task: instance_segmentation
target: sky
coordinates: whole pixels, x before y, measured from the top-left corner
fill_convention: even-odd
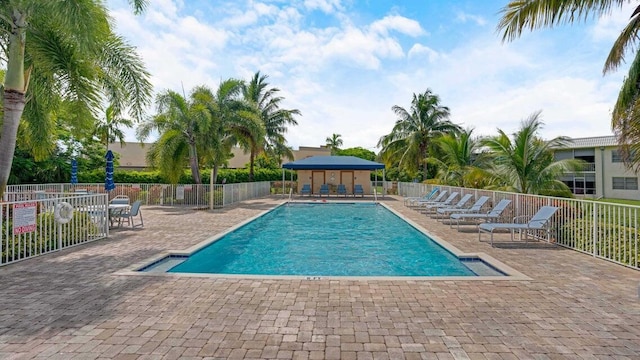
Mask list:
[[[395,0],[243,0],[221,1],[197,0],[151,0],[145,13],[135,16],[126,0],[107,0],[116,31],[134,45],[147,66],[156,94],[169,89],[188,94],[195,86],[206,85],[215,90],[222,80],[232,78],[248,80],[258,71],[267,76],[269,85],[280,89],[283,108],[301,110],[297,126],[290,127],[286,137],[291,147],[324,145],[332,134],[341,134],[343,148],[362,147],[377,152],[380,137],[390,133],[397,119],[391,108],[397,105],[409,110],[412,97],[429,89],[440,97],[440,104],[450,109],[450,120],[479,136],[495,135],[499,129],[511,134],[520,127],[521,120],[540,110],[544,125],[539,135],[548,140],[557,136],[582,137],[611,135],[611,112],[628,67],[624,65],[616,72],[603,76],[602,67],[613,42],[627,22],[632,10],[630,5],[601,18],[591,18],[583,23],[527,32],[513,42],[503,43],[496,27],[506,0]],[[135,131],[128,131],[127,141],[136,141]],[[150,106],[149,116],[156,110]]]

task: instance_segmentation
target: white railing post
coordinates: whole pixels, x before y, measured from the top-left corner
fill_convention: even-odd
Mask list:
[[[594,202],[593,205],[593,248],[592,253],[594,257],[597,255],[598,229],[598,204]]]

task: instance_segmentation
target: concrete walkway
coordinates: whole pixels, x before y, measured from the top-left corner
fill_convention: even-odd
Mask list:
[[[118,229],[107,239],[0,268],[0,359],[237,359],[242,358],[279,359],[640,359],[640,272],[545,243],[512,243],[502,234],[496,236],[496,248],[477,240],[477,231],[459,232],[404,207],[400,198],[390,197],[384,202],[465,252],[484,252],[533,278],[527,281],[500,281],[282,280],[116,275],[118,271],[165,251],[186,249],[235,224],[274,206],[281,198],[259,199],[212,212],[158,207],[143,207],[145,229]]]

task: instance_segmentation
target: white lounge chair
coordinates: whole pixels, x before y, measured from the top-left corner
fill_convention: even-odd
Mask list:
[[[488,213],[454,213],[450,215],[451,222],[450,223],[450,227],[453,228],[453,220],[455,220],[457,226],[457,230],[460,231],[460,222],[471,221],[477,222],[478,221],[492,222],[497,220],[501,218],[504,211],[510,204],[512,200],[506,199],[501,199]]]
[[[409,207],[413,207],[414,208],[433,203],[438,203],[444,201],[445,197],[446,195],[447,197],[448,191],[446,190],[441,190],[435,198],[427,200],[415,200],[409,203]]]
[[[421,205],[418,209],[420,212],[429,213],[435,208],[442,207],[451,207],[454,200],[458,195],[460,193],[456,192],[452,192],[445,200],[441,202],[425,203],[421,203]]]
[[[437,210],[442,208],[455,209],[461,209],[470,201],[473,196],[472,194],[465,194],[456,204],[452,205],[442,205],[436,204],[429,206],[427,206],[428,211],[426,212],[432,214],[431,217],[437,216]]]
[[[437,218],[438,221],[451,218],[448,216],[452,213],[479,213],[483,207],[490,198],[487,196],[481,196],[471,207],[467,208],[458,208],[454,207],[446,208],[438,208],[436,212]]]
[[[525,223],[517,223],[516,221],[524,217],[514,217],[514,223],[483,223],[478,226],[479,232],[479,239],[480,241],[482,231],[491,233],[491,244],[493,247],[493,234],[495,230],[505,229],[511,231],[511,238],[513,241],[514,232],[518,230],[521,238],[524,231],[526,241],[528,235],[527,230],[543,230],[549,233],[550,219],[558,209],[558,207],[550,206],[543,206]]]
[[[438,193],[439,189],[438,187],[435,187],[428,193],[421,197],[406,197],[403,202],[405,206],[410,206],[410,204],[416,201],[428,201],[430,200]]]

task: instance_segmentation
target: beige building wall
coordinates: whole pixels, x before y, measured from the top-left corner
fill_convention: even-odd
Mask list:
[[[147,143],[145,145],[138,142],[126,142],[124,146],[119,143],[109,143],[109,149],[113,152],[119,154],[119,169],[138,170],[142,170],[149,167],[146,162],[146,154],[151,144]]]
[[[613,189],[613,177],[636,178],[640,183],[640,180],[635,172],[626,168],[623,162],[612,162],[613,152],[619,148],[615,147],[606,147],[603,149],[596,149],[595,166],[596,175],[601,177],[595,181],[603,184],[603,189],[598,189],[597,195],[607,198],[623,199],[636,200],[640,200],[640,190],[625,190]]]
[[[331,156],[331,150],[323,146],[319,147],[308,147],[302,146],[297,150],[293,150],[294,160],[298,160],[306,158],[313,156]],[[229,160],[228,168],[243,168],[249,163],[250,159],[249,153],[245,153],[242,149],[238,147],[234,147],[232,150],[234,157]],[[289,162],[285,158],[284,162]]]
[[[113,152],[119,154],[119,169],[142,170],[150,167],[146,161],[146,154],[152,144],[151,143],[127,142],[122,147],[120,143],[113,143],[108,146]],[[306,147],[302,146],[297,150],[293,150],[294,156],[294,160],[298,160],[313,156],[327,156],[331,155],[330,149],[323,146],[317,147]],[[228,168],[244,168],[250,161],[250,156],[239,147],[235,147],[231,150],[235,157],[229,160]]]
[[[574,186],[573,192],[579,197],[607,198],[640,200],[640,191],[637,187],[640,183],[639,174],[627,168],[617,155],[614,163],[614,155],[619,149],[618,143],[614,136],[599,136],[601,137],[578,138],[572,139],[570,145],[557,151],[556,158],[561,159],[574,158],[586,161],[583,171],[566,174],[562,178],[570,187]],[[614,178],[619,178],[618,186],[622,183],[622,187],[630,187],[626,189],[614,189]],[[582,192],[582,183],[586,191]],[[588,190],[596,190],[591,192]]]

